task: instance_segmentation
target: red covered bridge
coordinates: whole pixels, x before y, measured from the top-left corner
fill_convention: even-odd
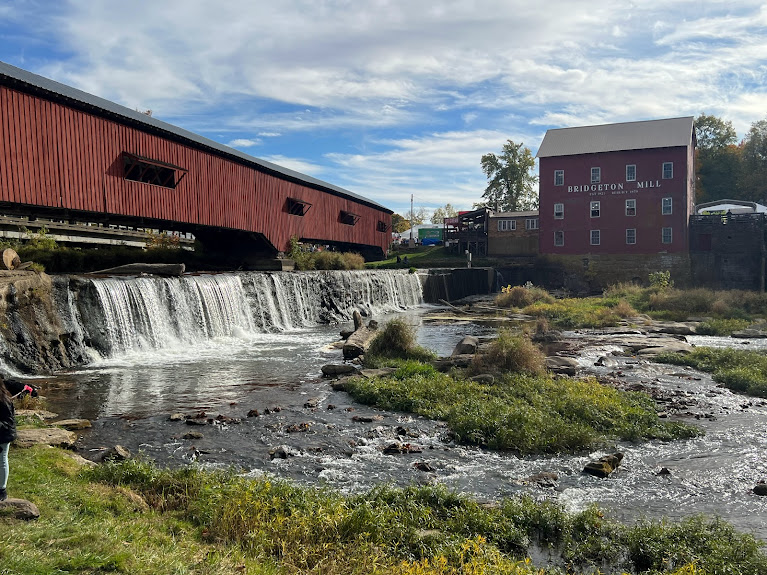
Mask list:
[[[191,232],[208,247],[239,251],[245,257],[271,257],[285,248],[293,235],[304,241],[331,245],[339,249],[359,251],[368,259],[382,258],[390,242],[391,210],[347,190],[245,154],[221,144],[114,103],[0,62],[0,213],[68,219]]]

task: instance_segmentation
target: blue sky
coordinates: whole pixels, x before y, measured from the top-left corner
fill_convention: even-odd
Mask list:
[[[407,213],[413,193],[416,206],[432,210],[447,203],[464,210],[480,199],[487,182],[479,165],[482,154],[499,151],[507,138],[537,150],[546,129],[711,113],[731,121],[741,138],[753,122],[767,118],[767,3],[746,0],[730,1],[638,0],[634,1],[402,0],[130,0],[0,0],[0,60],[136,109],[151,109],[156,117],[256,156],[330,182],[372,199],[399,213]]]

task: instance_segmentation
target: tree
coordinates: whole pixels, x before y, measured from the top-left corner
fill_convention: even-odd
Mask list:
[[[485,207],[498,211],[518,211],[538,208],[538,195],[534,187],[539,179],[531,172],[535,165],[535,161],[530,150],[521,143],[517,144],[508,139],[499,157],[492,153],[482,156],[481,161],[482,169],[488,180],[488,184],[483,195],[483,201],[475,205],[479,207]]]
[[[445,218],[453,217],[457,216],[457,212],[449,202],[444,207],[440,207],[436,209],[432,215],[431,219],[431,223],[436,224],[440,224],[444,223]]]
[[[760,202],[767,202],[767,119],[753,123],[748,133],[741,144],[741,175],[740,180],[743,199]]]
[[[392,216],[392,231],[396,233],[400,233],[405,231],[410,228],[410,221],[406,218],[399,214],[394,213]]]
[[[711,115],[702,114],[694,121],[697,142],[696,157],[696,195],[698,202],[729,198],[737,199],[743,196],[739,186],[739,175],[741,171],[741,149],[735,145],[737,140],[737,135],[730,121],[726,121]]]

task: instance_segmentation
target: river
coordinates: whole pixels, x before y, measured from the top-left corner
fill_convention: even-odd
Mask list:
[[[229,323],[217,332],[209,330],[210,318],[194,327],[165,330],[172,318],[150,304],[144,320],[150,328],[138,326],[135,312],[121,319],[133,333],[112,336],[111,353],[92,353],[93,361],[87,367],[40,380],[52,407],[64,417],[90,418],[94,428],[82,432],[77,446],[85,456],[96,457],[102,449],[119,443],[162,464],[175,465],[193,462],[212,468],[234,466],[251,475],[269,474],[313,485],[327,485],[345,492],[357,492],[382,482],[403,485],[437,482],[482,499],[495,499],[520,493],[555,499],[576,511],[596,502],[611,516],[622,521],[666,517],[676,518],[701,513],[721,516],[740,529],[767,541],[767,500],[750,492],[758,480],[767,478],[767,402],[735,395],[717,386],[708,376],[683,368],[623,357],[613,358],[628,379],[691,398],[695,414],[685,419],[705,429],[705,436],[685,441],[637,443],[615,442],[589,454],[526,458],[451,444],[441,423],[355,404],[344,392],[334,391],[319,371],[323,364],[340,361],[341,351],[331,346],[344,324],[327,325],[297,308],[314,305],[286,299],[294,320],[259,322],[239,308],[241,301],[217,295],[214,299]],[[464,334],[490,335],[495,329],[468,322],[447,324],[428,321],[428,307],[411,298],[367,310],[380,321],[399,315],[417,327],[419,343],[446,356]],[[587,460],[614,451],[626,453],[621,468],[607,480],[581,474]],[[149,287],[114,280],[112,296],[162,298],[162,292],[147,297]],[[617,349],[610,346],[594,347],[581,356],[583,370],[600,375],[609,369],[593,365],[599,357]],[[555,489],[545,488],[523,481],[542,470],[560,475]],[[421,453],[385,455],[382,448],[396,440],[420,447]],[[180,412],[214,422],[198,426],[168,420],[170,414]],[[708,345],[740,344],[726,337],[699,341]],[[172,305],[173,314],[190,313],[189,318],[204,316]],[[664,466],[671,475],[657,475]]]

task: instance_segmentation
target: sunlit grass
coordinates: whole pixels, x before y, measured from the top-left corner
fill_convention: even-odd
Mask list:
[[[695,518],[679,522],[649,522],[630,527],[607,520],[595,506],[578,513],[569,513],[559,504],[525,497],[505,499],[490,507],[440,486],[394,488],[386,484],[352,497],[327,489],[301,487],[267,477],[250,479],[232,471],[209,472],[196,467],[164,471],[143,460],[104,464],[85,472],[60,449],[12,450],[12,494],[32,500],[41,510],[40,520],[25,523],[0,517],[0,572],[13,574],[85,573],[208,574],[243,573],[347,575],[369,573],[421,575],[457,575],[593,573],[596,567],[619,571],[698,575],[702,573],[734,573],[754,575],[766,572],[767,559],[752,536],[741,534],[722,521]],[[531,543],[550,550],[560,568],[539,568],[528,559]]]
[[[609,439],[639,440],[684,438],[697,435],[696,429],[683,424],[663,421],[658,418],[652,400],[644,394],[622,392],[601,385],[593,379],[578,380],[566,378],[556,379],[549,375],[532,375],[521,373],[500,374],[493,383],[487,384],[439,372],[431,365],[408,361],[390,376],[371,379],[352,378],[345,387],[356,401],[391,410],[415,413],[436,420],[445,421],[458,442],[525,454],[571,452],[592,448]]]
[[[758,397],[767,398],[767,356],[759,352],[755,351],[698,347],[688,354],[663,354],[657,357],[657,361],[679,365],[685,365],[712,374],[714,380],[721,383],[729,389],[735,392]]]

